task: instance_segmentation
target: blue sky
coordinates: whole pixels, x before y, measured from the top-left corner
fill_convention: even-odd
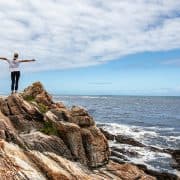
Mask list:
[[[130,0],[113,0],[109,1],[97,0],[92,1],[88,0],[45,0],[43,4],[40,0],[34,0],[30,1],[24,0],[20,1],[16,0],[10,2],[0,1],[0,18],[1,22],[0,33],[0,56],[11,58],[14,51],[19,52],[21,58],[37,58],[37,63],[21,64],[22,74],[20,84],[21,90],[34,81],[41,81],[49,92],[56,94],[109,95],[171,95],[175,96],[180,95],[180,8],[180,0],[164,0],[160,1],[154,0],[138,0],[134,1]],[[8,70],[8,66],[5,62],[1,62],[0,65],[1,70],[0,75],[0,94],[9,93],[10,78]]]

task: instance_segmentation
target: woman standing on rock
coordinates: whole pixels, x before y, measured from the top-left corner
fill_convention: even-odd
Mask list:
[[[2,57],[0,57],[0,60],[4,60],[8,62],[9,63],[9,67],[11,74],[11,94],[15,93],[13,92],[17,93],[18,89],[18,85],[20,77],[20,69],[19,67],[20,63],[25,62],[31,62],[35,61],[34,59],[30,60],[18,60],[19,55],[17,54],[19,53],[14,53],[14,55],[13,60],[10,60],[6,58]]]

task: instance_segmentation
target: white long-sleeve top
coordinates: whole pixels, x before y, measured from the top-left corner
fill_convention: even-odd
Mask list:
[[[16,60],[7,60],[7,61],[9,64],[9,68],[10,72],[19,71],[20,71],[20,67],[19,67],[20,65],[20,61]]]

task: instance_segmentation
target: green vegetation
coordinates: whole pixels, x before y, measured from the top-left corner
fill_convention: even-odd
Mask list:
[[[42,103],[38,103],[34,100],[36,99],[32,96],[30,95],[26,96],[25,95],[24,100],[25,100],[30,103],[32,102],[36,102],[37,104],[37,108],[38,108],[40,112],[44,114],[45,113],[48,111],[48,107]]]
[[[55,128],[51,122],[46,122],[45,121],[44,126],[40,131],[45,134],[49,135],[53,135],[58,136],[58,131],[56,127]]]
[[[41,103],[38,103],[38,108],[40,112],[44,114],[45,113],[48,111],[48,107],[45,105]]]
[[[33,96],[29,95],[27,96],[25,96],[24,99],[25,100],[29,102],[35,101],[35,98]]]

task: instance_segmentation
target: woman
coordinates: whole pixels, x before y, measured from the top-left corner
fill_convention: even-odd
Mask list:
[[[18,85],[20,77],[20,69],[19,67],[20,63],[25,62],[31,62],[35,61],[34,59],[30,60],[18,60],[18,55],[19,57],[18,53],[14,53],[14,57],[13,60],[10,60],[6,58],[2,57],[0,57],[0,60],[4,60],[8,62],[9,63],[9,67],[11,74],[11,94],[15,93],[13,92],[17,93],[18,89]]]

